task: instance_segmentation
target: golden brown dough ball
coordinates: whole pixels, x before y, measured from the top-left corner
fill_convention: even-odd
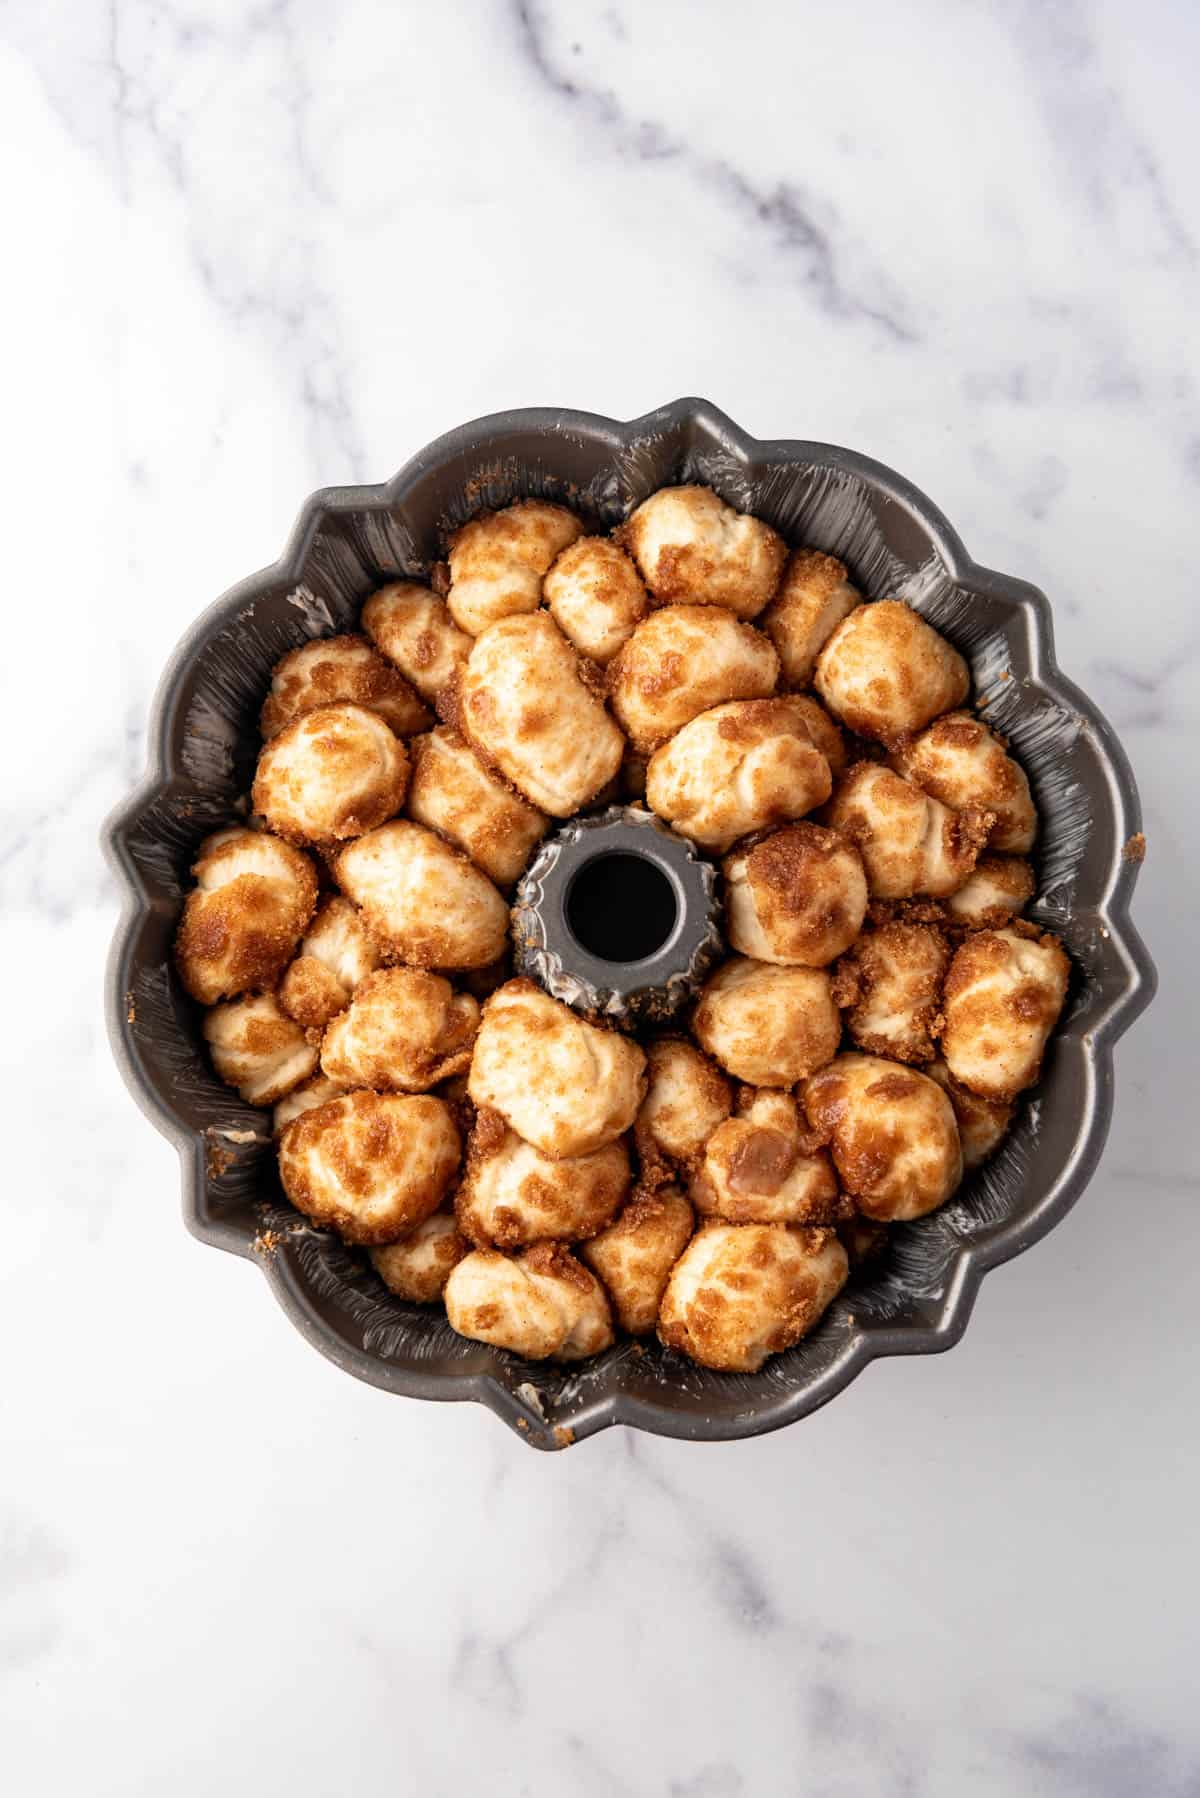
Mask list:
[[[836,831],[804,821],[775,832],[746,850],[736,852],[724,862],[726,923],[729,945],[742,955],[782,965],[825,966],[853,944],[862,926],[869,899],[863,862],[854,844]]]
[[[830,1158],[823,1148],[813,1147],[791,1092],[767,1089],[747,1089],[739,1099],[738,1115],[721,1124],[708,1141],[702,1163],[690,1183],[689,1194],[700,1216],[715,1216],[731,1223],[776,1223],[831,1224],[851,1209],[841,1195]]]
[[[761,632],[714,606],[672,605],[652,613],[637,627],[610,666],[612,709],[636,750],[651,752],[700,713],[725,701],[768,697],[774,692],[779,662],[772,644]]]
[[[720,606],[742,618],[751,619],[763,610],[777,588],[787,551],[783,540],[765,522],[732,509],[707,487],[692,485],[657,490],[638,506],[618,534],[633,555],[650,590],[661,604],[680,603]]]
[[[530,1360],[579,1361],[604,1349],[613,1342],[612,1320],[607,1298],[598,1280],[559,1242],[541,1242],[512,1258],[493,1250],[475,1250],[458,1263],[447,1281],[444,1296],[449,1322],[460,1335],[507,1349]]]
[[[637,1119],[637,1142],[644,1159],[656,1153],[679,1165],[685,1165],[700,1154],[710,1134],[732,1113],[733,1095],[729,1080],[700,1049],[682,1037],[662,1036],[652,1039],[646,1046],[648,1085]]]
[[[972,1092],[954,1079],[944,1061],[938,1059],[924,1070],[947,1094],[955,1115],[962,1147],[964,1167],[968,1172],[978,1167],[994,1153],[1005,1136],[1015,1114],[1014,1102],[988,1099]]]
[[[316,1108],[341,1095],[345,1089],[318,1071],[274,1105],[272,1120],[273,1134],[278,1137],[290,1122],[305,1112]]]
[[[802,1095],[809,1123],[817,1134],[828,1141],[841,1184],[866,1216],[883,1222],[921,1217],[946,1202],[962,1178],[962,1156],[955,1114],[943,1089],[921,1072],[869,1054],[842,1054],[807,1080]]]
[[[662,1341],[702,1365],[722,1371],[753,1373],[771,1356],[793,1346],[813,1328],[846,1281],[849,1268],[845,1251],[833,1230],[773,1224],[735,1225],[711,1222],[701,1227],[672,1271],[661,1306],[658,1333]]]
[[[470,652],[472,638],[455,624],[444,601],[427,587],[413,582],[403,581],[388,584],[369,597],[362,611],[362,627],[388,660],[396,665],[419,694],[432,703],[457,680]]]
[[[265,833],[234,827],[206,838],[191,871],[198,884],[186,901],[175,945],[175,958],[182,983],[191,996],[206,1005],[251,989],[273,987],[290,959],[316,905],[318,886],[314,866],[302,852]]]
[[[252,792],[252,805],[279,835],[289,841],[329,844],[359,836],[392,818],[403,803],[409,775],[406,749],[378,714],[353,704],[336,704],[306,712],[267,743],[260,754]]]
[[[431,1304],[440,1300],[451,1271],[470,1251],[470,1246],[458,1230],[453,1211],[440,1208],[399,1241],[370,1249],[371,1262],[390,1291],[409,1302]]]
[[[428,726],[431,721],[429,711],[399,670],[381,655],[364,636],[349,634],[308,642],[285,655],[274,667],[270,689],[261,714],[261,734],[269,740],[298,717],[317,708],[339,702],[351,702],[379,714],[396,736],[407,736]]]
[[[892,921],[864,933],[839,964],[835,986],[840,1003],[846,1008],[845,1023],[852,1038],[862,1051],[908,1063],[930,1062],[936,1055],[935,1035],[941,1024],[942,985],[952,952],[943,932],[932,924]]]
[[[1033,870],[1029,862],[1019,857],[985,853],[979,857],[974,869],[962,886],[945,900],[947,916],[952,923],[970,928],[993,928],[1003,926],[1021,912],[1034,895],[1036,885]]]
[[[320,1029],[346,1007],[360,981],[379,966],[380,956],[355,905],[338,894],[321,903],[278,990],[282,1007],[305,1028]]]
[[[899,772],[956,812],[972,806],[995,814],[988,841],[993,850],[1022,854],[1032,847],[1037,833],[1037,815],[1025,772],[1007,753],[1003,743],[986,725],[968,713],[957,712],[942,717],[896,751],[892,759]]]
[[[451,583],[446,602],[456,625],[475,637],[499,620],[510,615],[536,611],[542,600],[542,580],[557,556],[583,532],[581,522],[565,508],[537,500],[524,500],[497,512],[483,514],[460,528],[450,539],[448,556]]]
[[[476,1106],[496,1109],[519,1135],[553,1159],[583,1156],[614,1141],[633,1125],[645,1088],[645,1055],[638,1045],[615,1032],[589,1023],[523,977],[503,985],[485,1004],[470,1071],[469,1093]]]
[[[450,1107],[438,1098],[353,1091],[306,1112],[287,1126],[280,1139],[279,1164],[285,1195],[295,1207],[316,1222],[334,1226],[347,1242],[369,1246],[393,1241],[413,1231],[444,1202],[458,1167],[462,1150]]]
[[[742,836],[803,815],[828,798],[833,784],[828,764],[782,700],[734,701],[714,707],[691,720],[651,757],[647,772],[646,797],[648,805],[674,829],[711,851],[722,852]]]
[[[203,1029],[215,1070],[225,1083],[236,1088],[247,1104],[268,1107],[309,1078],[316,1066],[316,1051],[297,1024],[283,1012],[273,994],[258,994],[220,1003],[205,1014]]]
[[[813,682],[821,699],[842,723],[860,734],[888,742],[922,728],[939,714],[962,704],[969,692],[969,673],[964,659],[945,639],[908,606],[894,599],[859,606],[839,624],[818,656]]]
[[[677,1187],[668,1185],[655,1190],[637,1189],[614,1222],[581,1247],[581,1256],[603,1282],[621,1328],[633,1335],[652,1334],[670,1271],[689,1241],[696,1223],[691,1205]]]
[[[475,1246],[511,1249],[546,1239],[578,1240],[591,1236],[610,1222],[629,1189],[631,1171],[628,1151],[621,1139],[583,1156],[552,1160],[510,1129],[496,1111],[481,1110],[468,1147],[467,1169],[456,1199],[456,1213],[461,1230]]]
[[[794,721],[805,729],[814,745],[826,759],[835,778],[845,770],[848,758],[845,738],[842,731],[822,705],[809,694],[788,693],[777,695],[778,702],[785,705]]]
[[[328,1025],[320,1051],[323,1073],[345,1086],[414,1092],[426,1092],[439,1082],[468,1069],[480,1012],[478,1002],[468,994],[456,994],[449,981],[439,975],[411,967],[382,968],[361,981],[348,1008]]]
[[[876,763],[862,762],[853,765],[836,785],[826,814],[829,824],[852,840],[862,857],[871,895],[878,898],[899,898],[922,894],[942,897],[956,890],[969,877],[990,830],[992,814],[974,809],[954,812],[890,769]]]
[[[548,825],[545,815],[518,796],[480,761],[465,740],[453,729],[440,727],[428,734],[414,738],[410,745],[412,764],[407,809],[411,818],[442,834],[458,847],[499,886],[509,886],[518,879]]]
[[[544,596],[557,625],[580,653],[603,665],[612,659],[649,609],[648,596],[632,560],[612,538],[582,537],[560,553],[544,580]]]
[[[1037,1080],[1046,1043],[1064,1004],[1071,965],[1059,941],[1051,935],[1025,936],[1012,929],[976,932],[968,936],[954,955],[945,983],[942,1052],[952,1076],[982,1097],[1009,1100]]]
[[[804,687],[810,682],[818,654],[837,625],[862,602],[860,593],[848,582],[846,566],[836,558],[812,549],[798,549],[789,556],[778,591],[761,620],[761,628],[769,635],[779,654],[783,679],[792,687]]]
[[[841,1033],[840,1015],[832,996],[829,976],[822,970],[800,967],[783,967],[736,956],[725,962],[703,987],[694,1015],[693,1030],[700,1043],[732,1076],[754,1086],[791,1086],[831,1059],[836,1052]]]
[[[534,805],[555,817],[565,818],[587,803],[616,775],[626,746],[619,730],[583,677],[586,668],[547,612],[504,618],[477,637],[460,685],[461,725],[470,742]]]
[[[463,855],[420,824],[397,820],[365,835],[340,853],[335,874],[344,891],[361,907],[370,931],[400,959],[419,967],[443,969],[483,968],[502,957],[507,947],[508,908],[494,885]]]

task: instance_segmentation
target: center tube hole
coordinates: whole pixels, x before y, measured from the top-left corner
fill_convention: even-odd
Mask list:
[[[566,903],[567,923],[577,942],[595,958],[614,963],[640,961],[656,953],[670,939],[678,921],[678,905],[674,886],[667,876],[651,859],[620,852],[596,856],[581,868],[569,887]]]

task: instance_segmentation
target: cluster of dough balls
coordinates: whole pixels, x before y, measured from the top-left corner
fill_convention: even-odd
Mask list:
[[[1038,820],[1027,778],[999,735],[968,710],[969,668],[951,644],[900,599],[866,600],[836,556],[800,547],[698,485],[652,493],[613,535],[591,534],[571,509],[534,498],[474,518],[453,533],[432,581],[393,580],[365,600],[360,631],[301,644],[277,663],[264,701],[250,819],[203,842],[175,944],[182,984],[205,1009],[203,1031],[216,1071],[252,1105],[273,1107],[282,1189],[297,1210],[365,1250],[383,1285],[405,1303],[442,1305],[459,1334],[536,1359],[583,1360],[625,1333],[649,1335],[712,1369],[751,1373],[812,1330],[856,1266],[878,1253],[889,1226],[936,1210],[1003,1141],[1020,1094],[1034,1083],[1066,993],[1070,965],[1059,943],[1026,923]],[[511,970],[511,894],[541,840],[560,821],[619,796],[636,798],[721,867],[727,954],[674,1025],[635,1037],[579,1014]]]

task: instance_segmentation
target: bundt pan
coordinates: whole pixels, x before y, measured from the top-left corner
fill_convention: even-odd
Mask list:
[[[187,634],[164,673],[151,722],[149,776],[107,826],[107,848],[124,890],[124,909],[110,960],[108,1002],[113,1049],[135,1098],[181,1153],[185,1220],[202,1241],[256,1259],[288,1314],[307,1339],[346,1371],[400,1395],[484,1402],[535,1447],[558,1448],[615,1423],[691,1439],[732,1439],[771,1430],[816,1410],[879,1356],[944,1351],[962,1335],[983,1273],[1032,1246],[1077,1200],[1097,1164],[1110,1123],[1114,1042],[1152,998],[1155,973],[1128,914],[1138,863],[1139,801],[1126,758],[1104,718],[1055,665],[1049,604],[1034,587],[976,566],[941,513],[901,476],[859,454],[813,442],[752,440],[709,403],[686,398],[629,423],[551,408],[506,412],[458,428],[420,452],[386,485],[325,489],[309,499],[281,559],[216,601]],[[967,655],[986,720],[1007,734],[1031,779],[1042,820],[1038,900],[1030,915],[1065,939],[1075,965],[1072,991],[1038,1086],[1001,1149],[938,1213],[894,1229],[887,1259],[853,1279],[811,1336],[752,1376],[707,1372],[652,1342],[623,1342],[581,1368],[530,1363],[454,1334],[445,1318],[389,1296],[364,1259],[300,1217],[282,1199],[266,1115],[247,1106],[210,1071],[196,1008],[178,985],[169,954],[192,859],[204,834],[226,821],[248,790],[256,752],[258,711],[273,663],[306,638],[351,628],[365,595],[388,578],[427,576],[447,530],[479,510],[533,494],[567,502],[597,527],[611,528],[656,487],[694,480],[770,522],[792,544],[812,544],[843,559],[867,595],[905,597]]]

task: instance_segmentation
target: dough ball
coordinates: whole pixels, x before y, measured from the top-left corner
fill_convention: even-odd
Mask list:
[[[942,1053],[953,1077],[984,1098],[1008,1100],[1037,1081],[1046,1042],[1060,1015],[1066,995],[1071,963],[1054,936],[1028,937],[1012,929],[976,932],[968,936],[954,955],[945,983]]]
[[[738,1115],[723,1122],[708,1140],[702,1163],[690,1184],[690,1196],[700,1216],[715,1216],[731,1223],[831,1224],[851,1209],[843,1199],[827,1152],[812,1145],[793,1095],[787,1091],[748,1088],[739,1102]]]
[[[1018,857],[985,853],[979,857],[974,869],[962,886],[946,899],[946,912],[951,923],[972,928],[993,928],[1003,926],[1021,912],[1034,895],[1037,886],[1030,862]]]
[[[582,523],[566,508],[536,500],[524,500],[497,512],[482,514],[457,530],[450,540],[448,557],[451,583],[446,602],[457,626],[475,637],[506,616],[536,611],[542,600],[542,580],[558,555],[581,535]]]
[[[852,1039],[864,1052],[908,1063],[932,1062],[936,1054],[935,1036],[941,1022],[942,987],[951,952],[943,931],[931,924],[892,921],[863,934],[839,966],[835,986],[840,1002],[847,1007],[845,1021]]]
[[[1002,741],[981,721],[967,713],[957,712],[941,717],[893,754],[893,765],[917,786],[957,812],[972,807],[995,814],[988,841],[993,850],[1022,854],[1031,849],[1037,833],[1037,816],[1025,771],[1008,755]]]
[[[272,994],[257,994],[219,1004],[207,1012],[202,1026],[215,1070],[225,1083],[236,1088],[247,1104],[268,1107],[308,1079],[316,1067],[316,1051],[296,1022],[285,1014]]]
[[[742,836],[803,815],[829,798],[832,782],[828,764],[789,710],[786,701],[766,699],[725,703],[695,717],[650,758],[645,794],[649,806],[675,829],[707,849],[721,853]]]
[[[868,890],[862,859],[852,843],[837,832],[807,821],[774,832],[748,849],[735,852],[724,862],[726,923],[729,945],[743,955],[782,965],[825,966],[848,948],[858,935],[867,910]]]
[[[725,701],[768,697],[774,692],[779,662],[770,640],[753,627],[713,606],[671,605],[650,614],[635,630],[610,666],[612,709],[636,750],[650,752],[699,714]]]
[[[659,489],[637,507],[618,535],[632,553],[651,592],[661,604],[681,603],[720,606],[747,620],[761,612],[775,592],[787,553],[783,540],[765,522],[732,509],[707,487],[693,485]]]
[[[603,665],[612,659],[648,610],[648,597],[633,562],[613,539],[598,537],[582,537],[565,549],[554,563],[544,581],[544,596],[556,623],[578,652]]]
[[[457,1171],[461,1152],[459,1135],[448,1104],[438,1098],[353,1091],[303,1114],[284,1129],[279,1148],[280,1174],[286,1196],[297,1209],[318,1223],[333,1225],[347,1242],[369,1246],[394,1241],[414,1230],[443,1203]]]
[[[861,603],[861,594],[848,582],[846,566],[836,558],[812,549],[796,549],[788,558],[779,589],[761,620],[761,628],[768,634],[778,651],[783,679],[793,688],[809,685],[818,655],[836,626]]]
[[[261,713],[261,731],[265,740],[273,737],[302,714],[330,704],[348,701],[379,714],[396,736],[407,736],[428,726],[431,720],[428,710],[404,676],[363,636],[349,634],[307,642],[284,656],[273,670],[271,687]]]
[[[509,787],[481,763],[465,740],[454,730],[442,727],[414,739],[410,745],[412,765],[407,808],[410,817],[451,840],[498,886],[509,886],[518,879],[547,827],[546,816],[513,793]]]
[[[628,1191],[631,1175],[628,1151],[620,1139],[584,1156],[552,1160],[508,1128],[497,1112],[480,1111],[468,1150],[467,1170],[455,1203],[460,1228],[475,1246],[511,1249],[545,1239],[577,1240],[591,1236],[610,1222]]]
[[[923,1070],[946,1092],[955,1115],[962,1147],[964,1167],[968,1172],[977,1168],[994,1153],[1005,1136],[1015,1114],[1015,1103],[985,1098],[972,1092],[954,1079],[944,1061],[938,1059]]]
[[[966,662],[945,638],[905,604],[895,599],[858,606],[838,625],[818,656],[813,680],[819,696],[841,722],[859,734],[890,742],[909,732],[919,731],[939,714],[964,703],[971,685]]]
[[[470,741],[532,804],[558,818],[568,817],[593,798],[617,773],[626,746],[619,730],[583,677],[586,668],[547,612],[501,619],[476,639],[460,688],[461,725]]]
[[[582,1247],[581,1256],[604,1283],[620,1327],[634,1336],[652,1334],[670,1271],[689,1241],[696,1223],[691,1204],[676,1186],[664,1186],[655,1190],[637,1189],[616,1220]]]
[[[670,1274],[660,1313],[658,1334],[663,1342],[702,1365],[722,1371],[754,1373],[770,1356],[791,1347],[812,1329],[844,1284],[849,1270],[845,1250],[832,1230],[773,1224],[735,1225],[711,1222],[701,1227]]]
[[[699,1155],[710,1135],[732,1112],[733,1094],[729,1080],[696,1046],[682,1037],[658,1036],[646,1045],[648,1081],[645,1096],[637,1117],[636,1136],[642,1159],[651,1159],[657,1154],[682,1167]]]
[[[871,1055],[844,1053],[806,1080],[802,1097],[811,1129],[828,1142],[841,1184],[868,1218],[884,1221],[912,1219],[933,1211],[949,1198],[961,1181],[963,1162],[956,1121],[949,1099],[939,1086],[923,1073]]]
[[[369,597],[362,611],[362,627],[387,659],[398,667],[418,693],[432,703],[454,683],[468,660],[472,638],[455,624],[444,601],[426,587],[413,582],[401,581],[388,584]]]
[[[345,1086],[414,1092],[426,1092],[438,1082],[468,1069],[480,1012],[478,1002],[468,994],[456,994],[449,981],[439,975],[411,967],[382,968],[361,982],[349,1007],[329,1024],[320,1050],[323,1073]]]
[[[863,860],[871,895],[878,898],[900,898],[920,894],[943,896],[954,892],[970,876],[991,827],[992,813],[970,809],[955,813],[891,770],[872,762],[856,763],[837,784],[826,814],[828,823],[855,843]]]
[[[449,1322],[460,1335],[500,1347],[532,1360],[553,1359],[565,1362],[580,1361],[608,1347],[614,1341],[610,1309],[602,1286],[562,1243],[542,1242],[512,1258],[493,1250],[475,1250],[457,1264],[446,1285],[444,1296]]]
[[[469,1253],[470,1246],[459,1231],[452,1210],[441,1209],[429,1216],[409,1234],[397,1241],[370,1249],[371,1262],[389,1290],[408,1302],[430,1304],[440,1301],[452,1269]]]
[[[276,1103],[273,1110],[272,1125],[274,1135],[278,1137],[290,1122],[305,1112],[316,1108],[341,1095],[345,1089],[318,1071]]]
[[[804,727],[814,745],[826,759],[835,778],[845,770],[848,758],[845,738],[841,730],[821,704],[809,694],[789,693],[776,696],[780,703],[785,705],[795,723]]]
[[[379,966],[380,955],[356,907],[340,894],[323,901],[302,940],[297,957],[288,968],[278,991],[283,1008],[305,1028],[321,1029],[346,1006],[360,981]]]
[[[191,871],[198,885],[187,898],[175,944],[175,958],[181,981],[190,996],[206,1005],[251,989],[273,987],[292,956],[316,905],[318,886],[315,868],[303,853],[264,832],[232,827],[207,838]]]
[[[701,1044],[733,1077],[755,1086],[791,1086],[834,1057],[841,1035],[841,1018],[832,996],[829,977],[824,971],[805,967],[781,967],[737,956],[724,963],[703,987],[694,1015],[694,1033]]]
[[[499,959],[507,948],[508,908],[496,888],[466,857],[419,824],[399,820],[371,832],[341,852],[336,864],[336,877],[347,894],[362,908],[369,929],[396,957],[415,966],[448,969],[482,968]]]
[[[378,714],[353,704],[336,704],[308,711],[270,740],[260,753],[251,802],[275,832],[289,841],[325,844],[359,836],[392,818],[403,803],[408,779],[408,759],[403,745]]]
[[[553,1159],[579,1157],[611,1143],[633,1125],[645,1088],[645,1055],[639,1046],[616,1032],[585,1021],[567,1006],[543,993],[529,978],[518,978],[501,987],[485,1004],[470,1071],[469,1093],[476,1106],[496,1109],[515,1132]]]

